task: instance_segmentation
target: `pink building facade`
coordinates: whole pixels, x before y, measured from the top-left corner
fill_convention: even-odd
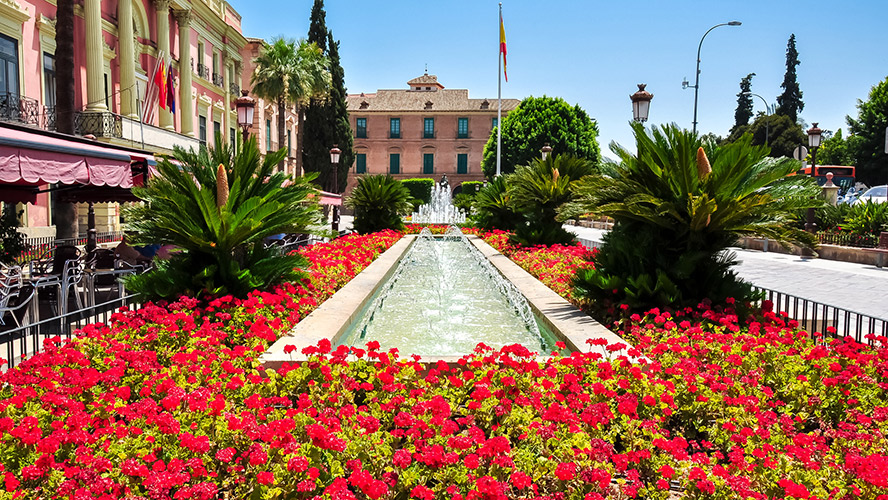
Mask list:
[[[223,0],[84,0],[75,6],[75,54],[75,134],[95,136],[97,140],[159,153],[171,153],[174,146],[194,149],[202,143],[212,145],[217,134],[227,143],[238,130],[233,103],[248,76],[243,54],[248,40],[241,34],[240,15]],[[55,76],[55,2],[43,0],[0,0],[0,120],[48,129],[54,129]],[[160,57],[168,70],[172,66],[175,112],[145,104],[146,92],[153,84],[154,72]],[[39,194],[37,203],[26,205],[25,221],[28,235],[53,235],[50,194]],[[117,229],[119,208],[116,204],[102,204],[97,211],[99,231]]]
[[[407,82],[408,89],[379,90],[374,93],[348,95],[347,101],[351,125],[355,135],[354,145],[356,160],[350,172],[347,193],[357,184],[357,176],[365,174],[390,174],[397,179],[418,178],[432,178],[438,181],[445,175],[454,191],[465,181],[479,181],[484,179],[481,164],[484,146],[497,122],[497,99],[471,99],[466,89],[445,89],[435,76],[426,74]],[[502,117],[519,105],[518,99],[502,99]]]

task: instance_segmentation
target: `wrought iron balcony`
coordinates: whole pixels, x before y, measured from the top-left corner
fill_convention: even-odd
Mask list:
[[[75,112],[75,134],[80,135],[84,135],[91,134],[97,137],[107,137],[122,138],[122,116],[109,112]]]
[[[230,83],[229,86],[229,91],[232,95],[236,96],[240,96],[240,89],[238,84],[236,83]]]
[[[223,87],[223,77],[221,74],[217,73],[212,73],[212,82],[216,85],[220,87]]]
[[[0,121],[15,122],[38,127],[42,125],[41,120],[40,106],[37,100],[33,99],[14,93],[5,92],[7,93],[0,93]]]
[[[211,79],[210,78],[210,69],[208,66],[199,63],[197,66],[197,75],[207,80]]]

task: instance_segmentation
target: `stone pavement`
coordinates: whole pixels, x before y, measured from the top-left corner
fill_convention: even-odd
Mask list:
[[[878,268],[874,266],[829,260],[804,258],[798,256],[732,248],[740,262],[736,267],[739,276],[758,286],[872,316],[888,319],[888,268]],[[573,226],[564,226],[582,239],[600,243],[605,230]]]

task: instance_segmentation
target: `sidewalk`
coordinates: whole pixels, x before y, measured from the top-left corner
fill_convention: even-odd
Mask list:
[[[740,262],[736,267],[738,275],[755,285],[872,316],[888,319],[888,269],[853,263],[820,259],[802,258],[798,256],[735,248],[731,248]],[[573,226],[563,226],[583,240],[600,242],[606,230]]]

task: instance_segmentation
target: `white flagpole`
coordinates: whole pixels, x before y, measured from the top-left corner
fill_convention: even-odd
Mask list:
[[[497,144],[496,167],[496,177],[501,176],[501,145],[502,113],[501,90],[502,68],[502,43],[500,31],[501,26],[498,26],[497,34],[498,42],[498,102],[497,127]],[[499,6],[499,23],[502,24],[502,4],[500,1]]]

